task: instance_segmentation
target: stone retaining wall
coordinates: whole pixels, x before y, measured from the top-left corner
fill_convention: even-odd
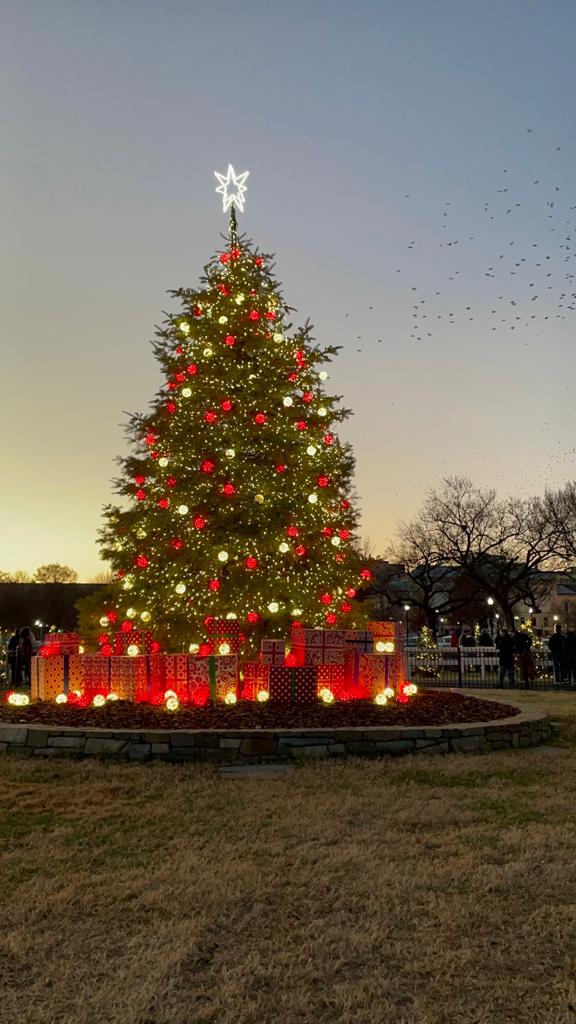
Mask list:
[[[366,727],[345,729],[209,730],[129,730],[115,731],[93,728],[79,729],[54,726],[0,723],[0,752],[26,756],[54,757],[71,756],[81,757],[90,756],[136,761],[158,758],[170,761],[195,761],[226,764],[248,764],[331,757],[361,756],[376,757],[424,753],[441,754],[452,752],[486,752],[511,748],[528,748],[548,740],[553,733],[549,718],[541,712],[524,708],[518,716],[493,721],[434,727]]]

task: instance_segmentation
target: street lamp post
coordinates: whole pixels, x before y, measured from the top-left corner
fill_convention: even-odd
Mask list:
[[[409,635],[408,628],[408,615],[410,608],[411,607],[407,604],[404,605],[405,617],[405,624],[406,638],[406,642],[408,642]]]
[[[494,636],[494,620],[492,616],[492,609],[494,605],[494,600],[492,597],[488,597],[487,599],[488,611],[489,609],[488,620],[491,638],[495,637]]]

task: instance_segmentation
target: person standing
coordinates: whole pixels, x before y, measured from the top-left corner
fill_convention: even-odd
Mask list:
[[[513,639],[515,652],[518,656],[518,661],[521,684],[528,686],[534,675],[533,668],[533,663],[531,651],[532,643],[532,636],[525,630],[519,629],[514,632]]]
[[[515,684],[514,659],[514,640],[507,628],[504,627],[501,631],[497,640],[497,645],[499,653],[499,686],[504,688],[504,680],[507,675],[509,681],[509,685],[513,687]]]
[[[563,664],[565,678],[568,683],[576,682],[576,631],[569,629],[566,634],[564,645],[564,666]]]
[[[26,684],[31,685],[31,660],[34,650],[34,643],[35,639],[30,628],[26,626],[20,630],[20,636],[19,649],[22,675]]]
[[[20,627],[15,627],[13,633],[10,637],[7,644],[7,654],[9,682],[10,685],[17,685],[21,680],[21,668],[19,651],[20,635]]]
[[[564,637],[562,633],[562,628],[559,622],[555,627],[554,634],[548,639],[548,646],[552,657],[554,676],[554,683],[560,683],[563,681],[563,666],[564,644]]]

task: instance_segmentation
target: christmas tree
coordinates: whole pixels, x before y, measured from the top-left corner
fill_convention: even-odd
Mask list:
[[[124,504],[106,506],[101,541],[102,555],[114,568],[118,581],[109,587],[99,614],[101,651],[112,654],[115,630],[137,638],[130,653],[143,653],[141,630],[167,650],[211,652],[207,638],[211,619],[239,619],[247,650],[254,650],[261,636],[288,636],[291,622],[308,626],[351,627],[364,618],[352,602],[369,571],[363,568],[355,549],[358,514],[350,501],[354,460],[350,446],[339,441],[334,428],[350,414],[339,405],[339,397],[323,392],[328,373],[322,368],[339,351],[335,346],[319,347],[313,343],[310,324],[293,331],[289,311],[272,271],[272,261],[237,233],[235,207],[242,209],[247,174],[236,176],[230,166],[227,176],[218,175],[225,209],[230,208],[230,230],[224,248],[209,261],[198,289],[180,288],[170,293],[182,306],[157,329],[154,350],[165,378],[148,414],[131,416],[128,427],[131,454],[119,460],[123,472],[115,484]],[[84,614],[83,629],[87,635],[91,630]]]
[[[432,631],[428,626],[423,626],[418,637],[417,643],[416,668],[419,674],[429,677],[435,677],[438,673],[438,646]]]

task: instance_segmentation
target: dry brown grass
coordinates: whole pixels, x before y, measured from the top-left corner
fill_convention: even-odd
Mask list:
[[[2,914],[0,933],[0,1022],[14,1024],[235,1024],[338,1022],[367,1024],[573,1024],[575,1020],[576,889],[574,807],[576,792],[576,695],[541,695],[564,725],[556,753],[545,749],[486,756],[459,756],[307,766],[282,779],[229,779],[207,768],[159,765],[111,766],[98,763],[0,761],[0,851]]]

